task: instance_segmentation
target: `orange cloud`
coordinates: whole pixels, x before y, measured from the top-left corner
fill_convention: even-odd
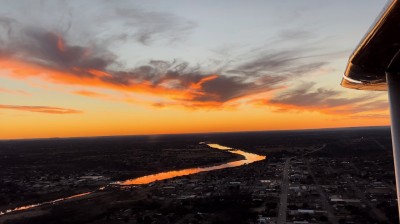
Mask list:
[[[344,115],[356,118],[364,117],[365,118],[372,118],[383,117],[381,113],[387,113],[388,109],[388,102],[379,98],[379,95],[367,95],[355,97],[345,97],[341,96],[340,92],[332,90],[320,88],[313,90],[314,83],[303,83],[296,87],[280,93],[277,95],[269,99],[256,99],[250,102],[254,105],[275,107],[277,112],[300,111],[316,111],[324,114],[337,115]],[[368,112],[368,116],[364,115]],[[370,113],[376,113],[373,115]]]
[[[181,82],[178,78],[174,79],[182,86],[178,88],[173,88],[167,85],[161,85],[168,80],[163,80],[158,84],[156,85],[146,80],[131,80],[125,84],[119,84],[104,79],[111,77],[110,73],[92,69],[85,71],[82,68],[78,70],[76,67],[73,71],[61,71],[30,63],[10,58],[6,60],[0,58],[0,66],[3,69],[9,70],[12,77],[20,79],[25,79],[31,77],[40,77],[45,80],[58,84],[77,85],[92,87],[99,87],[121,91],[139,93],[165,97],[167,99],[175,101],[176,104],[183,105],[190,107],[213,107],[221,105],[226,102],[219,102],[218,98],[218,94],[207,92],[202,89],[203,85],[220,77],[217,75],[213,75],[203,76],[198,82]],[[73,91],[73,93],[86,96],[95,97],[106,97],[106,95],[86,90]],[[203,96],[208,100],[196,100]],[[79,72],[87,75],[78,75],[73,72]]]
[[[235,66],[231,69],[217,69],[205,72],[198,67],[190,67],[187,63],[174,61],[170,62],[158,60],[152,60],[146,64],[129,69],[122,69],[115,55],[102,46],[90,48],[69,44],[62,36],[45,30],[33,29],[26,30],[22,29],[24,33],[24,38],[20,40],[18,38],[7,40],[10,42],[0,57],[0,69],[8,70],[13,77],[23,79],[31,77],[40,78],[53,83],[79,86],[96,87],[134,93],[145,94],[164,98],[163,101],[172,101],[171,105],[178,104],[187,107],[217,107],[224,106],[230,102],[257,94],[264,93],[278,88],[294,74],[298,77],[299,72],[304,73],[315,70],[324,65],[324,63],[309,63],[305,65],[298,62],[295,56],[303,53],[299,50],[292,50],[263,55]],[[75,94],[95,97],[100,95],[93,93],[79,91]],[[287,71],[288,66],[292,71]]]
[[[207,82],[208,81],[214,80],[214,79],[218,78],[218,75],[210,75],[205,77],[201,79],[199,79],[201,80],[195,83],[193,83],[189,86],[193,89],[196,89],[201,90],[203,84]]]
[[[84,96],[93,97],[107,97],[106,95],[101,93],[85,90],[76,90],[78,91],[73,91],[72,93]]]
[[[64,51],[65,51],[64,41],[62,37],[60,35],[56,35],[57,41],[57,46],[59,50],[63,52]]]
[[[85,75],[80,76],[68,71],[60,71],[53,69],[13,59],[9,59],[7,60],[0,60],[0,68],[11,71],[11,76],[21,79],[32,77],[40,77],[46,80],[54,83],[76,85],[101,87],[118,90],[152,94],[157,95],[162,95],[177,99],[186,99],[188,100],[194,97],[195,91],[190,89],[182,90],[169,89],[161,86],[154,86],[150,83],[146,81],[121,85],[116,84],[102,80],[104,72],[89,70],[91,71],[86,71],[90,74],[94,74],[93,76]]]
[[[377,101],[372,103],[368,106],[362,103],[362,104],[345,105],[329,107],[325,105],[313,105],[305,106],[293,105],[282,103],[278,103],[268,100],[257,99],[250,102],[254,105],[259,106],[268,106],[276,108],[275,112],[290,112],[313,111],[325,114],[332,115],[351,115],[355,118],[365,117],[368,118],[373,118],[382,117],[384,116],[373,115],[369,114],[368,116],[358,115],[353,115],[351,114],[356,114],[364,112],[372,113],[376,112],[379,113],[388,111],[388,107],[379,107],[382,105],[386,104],[386,102]]]
[[[0,105],[0,109],[18,110],[22,111],[35,112],[53,114],[73,114],[82,113],[82,111],[73,109],[63,108],[56,107],[42,106],[29,106],[11,105]]]
[[[30,96],[31,94],[23,90],[14,90],[5,88],[1,88],[0,86],[0,92],[5,93],[11,94],[20,95]]]

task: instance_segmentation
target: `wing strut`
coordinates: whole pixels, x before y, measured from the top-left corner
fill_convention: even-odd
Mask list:
[[[347,88],[366,90],[388,90],[388,96],[390,104],[391,126],[391,130],[396,184],[398,209],[400,215],[400,135],[400,0],[393,0],[388,2],[381,14],[377,19],[375,23],[370,29],[350,57],[341,85]]]
[[[386,76],[388,87],[388,93],[390,106],[391,124],[391,130],[393,150],[393,155],[395,171],[396,186],[398,207],[400,208],[400,201],[399,202],[400,194],[400,72],[396,74],[397,73],[392,73],[386,72]],[[399,214],[400,210],[399,208]]]

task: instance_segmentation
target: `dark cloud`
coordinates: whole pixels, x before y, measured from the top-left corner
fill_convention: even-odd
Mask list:
[[[203,71],[198,67],[190,67],[187,63],[175,61],[171,62],[161,61],[152,61],[147,65],[141,66],[131,71],[114,73],[115,75],[108,77],[103,77],[105,81],[114,83],[120,85],[128,85],[133,82],[150,82],[153,87],[157,87],[161,86],[165,88],[184,91],[190,89],[195,90],[192,97],[187,100],[194,101],[205,102],[209,101],[222,103],[251,94],[269,91],[276,88],[280,84],[288,78],[286,76],[266,75],[255,79],[251,76],[244,76],[231,74],[227,75],[223,71],[218,73],[210,71]]]
[[[282,68],[292,65],[291,63],[294,59],[295,55],[299,55],[299,50],[295,49],[290,50],[286,50],[278,52],[266,53],[255,58],[247,62],[242,64],[235,69],[235,71],[240,71],[245,73],[249,73],[268,72],[278,71]]]
[[[248,95],[264,92],[277,88],[284,82],[317,69],[326,64],[325,62],[307,63],[298,60],[304,52],[299,50],[284,51],[255,57],[252,61],[247,61],[242,64],[231,66],[235,69],[203,69],[199,66],[191,66],[187,63],[175,60],[171,62],[159,60],[150,61],[146,64],[130,69],[121,69],[116,56],[104,48],[96,47],[92,48],[75,45],[71,45],[59,34],[40,29],[31,29],[24,29],[21,38],[11,41],[9,45],[3,45],[8,52],[14,52],[10,56],[23,62],[38,65],[48,69],[64,72],[65,75],[88,81],[93,80],[99,80],[108,86],[123,87],[129,91],[136,91],[140,85],[146,87],[149,93],[159,90],[172,91],[180,91],[188,93],[186,98],[174,99],[181,100],[204,102],[209,101],[222,103]],[[63,81],[60,76],[52,76],[53,81]]]
[[[10,37],[12,33],[12,29],[13,25],[16,21],[14,19],[3,16],[0,15],[0,58],[5,57],[10,54],[9,50],[8,52],[5,46],[8,44]]]
[[[304,107],[313,106],[317,105],[323,107],[330,107],[339,105],[344,103],[345,104],[351,103],[350,99],[340,98],[336,98],[340,93],[336,91],[319,88],[315,91],[311,90],[315,83],[310,82],[308,83],[304,83],[297,87],[284,92],[273,98],[269,100],[270,103],[275,104],[281,104],[292,105],[300,107]],[[358,101],[356,99],[352,101]]]
[[[0,27],[3,32],[0,35],[2,38],[1,40],[4,40],[2,39],[7,37],[5,36],[10,36],[12,31],[12,24],[16,22],[16,20],[14,19],[3,16],[0,16]]]
[[[305,54],[312,51],[304,49],[292,49],[288,50],[284,50],[269,52],[270,51],[259,53],[254,57],[250,60],[243,63],[237,66],[228,72],[255,76],[258,75],[272,75],[270,74],[285,76],[290,76],[295,75],[298,77],[320,68],[328,63],[328,62],[320,60],[312,62],[305,61],[302,59],[306,58]]]
[[[314,89],[315,83],[309,82],[308,83],[304,83],[296,87],[279,94],[266,102],[266,104],[277,107],[280,111],[291,110],[300,110],[319,111],[324,113],[339,114],[353,114],[371,111],[386,111],[388,107],[387,101],[378,99],[380,95],[378,94],[367,95],[356,97],[343,97],[340,91],[338,91],[320,88]]]
[[[75,24],[68,23],[67,29],[53,29],[42,27],[26,26],[12,19],[0,18],[0,25],[3,20],[5,30],[12,30],[4,42],[0,42],[0,56],[5,55],[10,59],[30,65],[38,66],[48,71],[54,71],[62,73],[48,75],[49,81],[69,84],[106,87],[125,91],[154,94],[158,94],[188,106],[202,105],[208,102],[220,105],[239,98],[272,90],[281,87],[284,83],[316,70],[327,64],[324,60],[310,62],[304,59],[310,51],[310,49],[296,48],[281,50],[271,50],[263,49],[248,53],[244,60],[234,60],[221,66],[217,63],[212,67],[205,68],[200,65],[193,66],[184,61],[172,60],[174,61],[153,60],[132,68],[126,68],[117,56],[109,50],[109,46],[104,41],[96,42],[96,38],[89,44],[77,44],[67,40],[69,36],[67,32]],[[195,25],[169,14],[126,9],[119,6],[112,12],[114,17],[124,18],[124,25],[133,29],[127,33],[106,37],[125,39],[133,37],[144,45],[154,41],[159,38],[178,39],[186,32],[192,29]],[[23,72],[23,76],[35,76],[39,74],[27,72]],[[105,15],[99,23],[106,21],[107,15]]]
[[[74,69],[83,70],[93,69],[98,70],[105,70],[106,67],[114,63],[116,57],[105,49],[100,52],[91,50],[91,49],[79,46],[69,46],[64,39],[58,34],[38,29],[25,29],[21,39],[17,42],[14,42],[11,46],[15,48],[8,51],[15,50],[15,52],[19,54],[18,57],[22,57],[23,60],[29,61],[34,63],[64,71],[70,71]]]
[[[210,101],[225,102],[237,98],[257,93],[269,91],[276,88],[278,84],[286,78],[280,76],[272,77],[264,77],[264,80],[258,84],[249,81],[241,77],[236,77],[220,76],[212,81],[206,82],[203,86],[203,90],[209,94],[202,96],[197,97],[195,100],[202,101]]]
[[[197,25],[193,22],[170,13],[142,9],[139,2],[135,3],[126,1],[115,1],[99,0],[94,4],[77,0],[63,1],[39,0],[31,0],[29,3],[16,1],[8,2],[3,2],[4,10],[0,10],[0,26],[9,31],[15,29],[10,25],[18,21],[23,25],[29,27],[38,27],[48,29],[54,32],[65,34],[69,32],[74,39],[80,43],[93,41],[107,43],[118,41],[136,41],[142,44],[148,45],[154,42],[169,43],[182,41],[188,36]]]
[[[82,111],[73,109],[63,108],[56,107],[42,106],[30,106],[10,105],[0,105],[0,109],[4,109],[17,110],[31,112],[45,113],[52,114],[73,114],[82,113]]]

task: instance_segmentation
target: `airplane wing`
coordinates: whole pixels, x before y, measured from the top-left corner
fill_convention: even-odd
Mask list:
[[[394,59],[400,49],[400,0],[393,0],[388,3],[376,21],[364,37],[349,59],[347,67],[341,83],[343,87],[354,89],[371,90],[387,90],[386,73],[393,60],[400,64],[400,61]]]

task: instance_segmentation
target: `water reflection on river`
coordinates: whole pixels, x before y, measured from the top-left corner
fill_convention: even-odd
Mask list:
[[[265,159],[267,157],[246,152],[217,144],[207,144],[209,147],[220,150],[227,150],[232,153],[237,154],[244,156],[244,159],[236,161],[230,162],[224,164],[206,167],[192,168],[173,171],[163,172],[151,175],[141,177],[124,181],[112,183],[121,186],[132,185],[147,184],[153,182],[172,178],[182,176],[203,172],[239,166],[251,163]],[[12,212],[26,210],[44,205],[51,204],[55,204],[55,203],[85,196],[94,193],[92,192],[88,192],[79,194],[68,197],[58,199],[51,201],[18,207],[4,211],[0,211],[0,216]],[[104,190],[104,186],[98,189],[100,190]]]
[[[86,192],[84,193],[83,193],[67,197],[63,198],[61,198],[51,201],[49,201],[41,203],[34,204],[18,207],[13,209],[9,209],[5,211],[4,212],[0,211],[0,216],[5,214],[17,211],[27,210],[30,209],[44,205],[51,204],[55,204],[62,201],[69,200],[76,198],[82,197],[90,194],[94,192]]]
[[[232,153],[237,154],[244,156],[244,159],[239,161],[229,162],[224,164],[207,167],[192,168],[180,170],[164,172],[159,173],[128,180],[121,182],[116,183],[122,185],[130,185],[147,184],[156,181],[168,179],[181,176],[189,175],[197,173],[215,170],[227,168],[240,166],[246,164],[252,163],[258,161],[263,160],[267,157],[254,154],[231,148],[217,144],[206,144],[212,148],[222,150],[228,150]]]

